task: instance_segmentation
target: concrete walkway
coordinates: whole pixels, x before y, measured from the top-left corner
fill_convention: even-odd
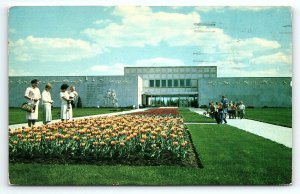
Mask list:
[[[227,119],[227,124],[235,127],[249,132],[265,138],[286,146],[287,147],[292,148],[292,128],[284,127],[280,126],[252,120],[246,119]],[[190,108],[190,110],[202,115],[206,111],[202,109],[196,108]]]
[[[149,109],[150,108],[146,108],[142,109],[136,109],[128,111],[119,112],[103,114],[94,115],[79,117],[72,118],[75,120],[86,118],[93,118],[98,117],[111,116],[127,114],[131,113],[144,111]],[[24,126],[26,127],[29,125],[26,123],[23,123],[19,124],[9,125],[9,128],[13,131],[14,129],[21,128]],[[35,126],[39,126],[43,125],[43,123],[41,120],[40,122],[36,122]],[[52,120],[52,122],[50,124],[62,121],[59,119],[55,119],[57,120]]]

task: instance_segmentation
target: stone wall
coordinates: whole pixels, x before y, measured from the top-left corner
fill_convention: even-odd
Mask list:
[[[60,107],[61,101],[59,97],[60,87],[64,82],[70,85],[75,85],[78,93],[81,98],[83,107],[101,107],[105,106],[105,98],[109,89],[114,90],[118,100],[118,106],[121,107],[133,106],[138,107],[142,99],[142,94],[148,93],[155,94],[198,94],[198,105],[207,105],[211,100],[215,101],[220,101],[222,95],[225,95],[228,99],[236,102],[242,100],[246,106],[263,107],[263,106],[276,107],[292,107],[292,95],[291,78],[282,77],[266,78],[261,77],[257,78],[253,77],[217,78],[202,78],[198,79],[198,88],[143,88],[143,80],[138,76],[51,76],[43,76],[29,77],[23,76],[21,77],[9,77],[9,107],[19,107],[25,100],[24,95],[26,88],[30,86],[30,81],[35,78],[41,81],[39,87],[42,92],[46,83],[49,82],[54,86],[51,92],[54,103],[54,107]]]
[[[105,106],[105,98],[109,89],[114,90],[116,94],[118,101],[118,106],[121,107],[134,106],[138,107],[138,80],[137,76],[65,76],[41,76],[29,77],[24,76],[20,77],[9,77],[9,107],[19,107],[25,100],[24,95],[26,88],[30,86],[30,81],[35,78],[40,80],[39,88],[41,92],[42,92],[47,82],[51,83],[53,87],[51,92],[52,98],[54,101],[53,107],[60,107],[61,103],[60,96],[59,98],[60,87],[63,83],[67,83],[69,86],[74,85],[81,99],[83,107],[90,107]]]
[[[274,107],[292,107],[292,95],[291,78],[285,77],[236,77],[234,78],[215,78],[199,79],[198,83],[199,95],[198,101],[199,105],[208,105],[209,101],[213,100],[215,102],[220,100],[222,95],[226,96],[229,100],[235,102],[239,101],[243,101],[246,106],[263,107],[263,106]]]

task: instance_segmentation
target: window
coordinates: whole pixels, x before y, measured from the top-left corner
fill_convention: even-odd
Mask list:
[[[191,86],[191,80],[190,79],[186,79],[186,86],[189,87]]]
[[[154,87],[154,80],[150,80],[150,87]]]
[[[166,80],[162,80],[162,84],[161,82],[162,86],[162,87],[166,87]]]
[[[160,87],[160,80],[155,80],[155,87]]]
[[[183,87],[184,87],[184,79],[180,79],[180,86]]]
[[[178,80],[174,80],[174,87],[178,87]]]
[[[172,87],[172,80],[168,80],[168,87]]]

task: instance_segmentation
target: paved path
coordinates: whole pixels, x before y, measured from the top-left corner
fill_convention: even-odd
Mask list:
[[[103,114],[95,115],[86,116],[82,117],[75,117],[74,120],[86,118],[101,117],[107,116],[111,116],[127,114],[131,113],[144,111],[150,108],[145,108],[143,109],[136,109],[128,111],[119,112]],[[14,129],[21,128],[24,126],[26,127],[29,125],[26,123],[23,123],[19,124],[9,125],[9,128],[13,131]],[[42,121],[38,122],[36,122],[35,126],[39,126],[43,125]],[[52,120],[51,124],[52,123],[59,122],[62,120],[58,119],[55,119],[57,120]]]
[[[252,120],[246,119],[227,119],[227,124],[238,128],[249,132],[265,138],[276,142],[284,145],[287,147],[292,148],[292,128],[284,127],[280,126]],[[206,111],[202,109],[196,108],[190,108],[190,110],[202,115]]]

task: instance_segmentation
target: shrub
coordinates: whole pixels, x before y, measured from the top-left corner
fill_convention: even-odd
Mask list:
[[[206,105],[200,105],[200,108],[204,108],[207,109],[209,107]]]

